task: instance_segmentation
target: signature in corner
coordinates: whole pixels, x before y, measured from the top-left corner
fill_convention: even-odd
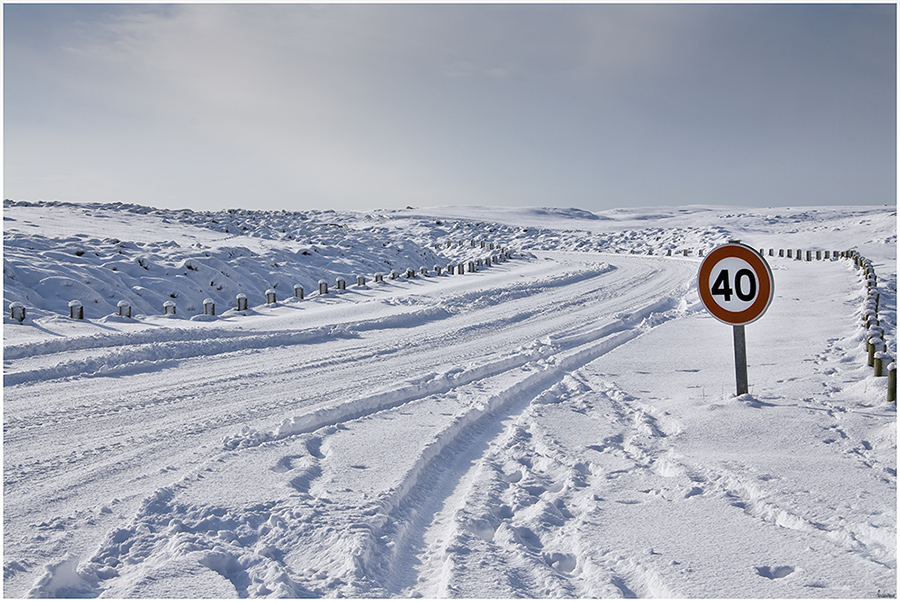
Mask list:
[[[876,594],[877,599],[878,598],[896,598],[896,593],[885,592],[881,590],[878,590]]]

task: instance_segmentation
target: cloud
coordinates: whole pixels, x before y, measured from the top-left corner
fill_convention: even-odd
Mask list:
[[[181,5],[7,5],[6,9],[6,189],[65,198],[81,195],[151,203],[235,205],[250,197],[273,206],[391,206],[411,204],[596,204],[601,196],[616,204],[745,200],[761,195],[788,197],[804,187],[824,196],[839,166],[846,166],[845,188],[871,178],[886,182],[894,132],[893,20],[883,25],[894,7],[671,5],[430,5],[185,4]]]

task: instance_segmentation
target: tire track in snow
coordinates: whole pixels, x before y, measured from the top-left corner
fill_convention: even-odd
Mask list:
[[[445,393],[455,388],[517,369],[536,361],[557,359],[561,352],[617,332],[624,333],[631,332],[634,337],[638,332],[629,330],[629,326],[654,314],[673,309],[676,303],[670,296],[630,313],[627,320],[613,320],[590,330],[573,334],[552,335],[534,343],[530,349],[525,349],[499,360],[484,363],[474,368],[452,370],[405,381],[399,386],[377,394],[364,396],[335,406],[321,408],[312,412],[286,419],[275,430],[262,433],[248,429],[234,436],[226,438],[223,444],[225,449],[248,447],[291,436],[311,432],[323,427],[360,418],[379,411],[399,406],[424,397]]]
[[[602,327],[593,331],[558,337],[557,342],[566,341],[574,346],[529,366],[537,369],[523,376],[521,368],[516,383],[488,396],[483,405],[470,411],[458,418],[427,444],[399,486],[379,501],[385,515],[378,533],[367,532],[355,545],[360,551],[355,554],[369,575],[384,575],[382,588],[389,595],[409,595],[416,584],[410,582],[410,575],[416,574],[415,567],[421,561],[420,556],[411,554],[410,549],[420,549],[429,538],[424,533],[430,529],[441,529],[449,520],[447,506],[453,507],[453,497],[462,497],[453,490],[473,480],[469,466],[484,456],[503,421],[518,415],[572,372],[640,335],[641,328],[629,328],[610,334]],[[663,303],[655,303],[635,313],[635,319],[648,318],[664,305],[672,306],[672,300]],[[549,558],[548,563],[568,568],[574,560],[568,555]],[[386,538],[389,542],[385,547],[380,542]],[[522,537],[529,540],[529,535],[523,532]]]
[[[476,466],[462,479],[452,501],[442,509],[424,538],[429,544],[421,555],[423,568],[412,592],[426,597],[471,596],[486,585],[472,576],[478,568],[466,564],[469,557],[491,557],[491,567],[508,567],[515,579],[502,570],[492,570],[490,580],[498,583],[489,596],[512,597],[536,594],[548,597],[673,597],[671,592],[654,569],[633,558],[623,559],[614,549],[586,555],[591,544],[582,544],[579,528],[597,502],[590,486],[598,469],[544,432],[534,414],[544,407],[570,402],[585,394],[596,397],[598,390],[585,385],[575,370],[536,397],[491,444]],[[641,439],[665,437],[679,430],[676,422],[633,400],[609,383],[602,395],[616,410],[609,427],[621,433],[607,438],[606,448],[615,448],[632,470],[650,470],[651,458],[642,450]],[[519,583],[527,574],[531,582]],[[668,432],[659,427],[664,423]]]
[[[573,370],[639,336],[643,330],[617,321],[597,328],[556,337],[557,344],[568,343],[565,350],[478,377],[454,388],[461,389],[499,377],[504,386],[465,414],[457,417],[426,446],[400,485],[378,499],[379,512],[369,520],[344,532],[333,544],[344,549],[348,563],[339,579],[349,591],[399,593],[394,583],[374,584],[369,582],[375,575],[385,575],[390,580],[397,580],[396,553],[407,548],[407,543],[423,527],[415,517],[427,515],[416,500],[434,500],[434,478],[445,479],[446,456],[483,449],[486,434],[497,428],[503,414],[515,414]],[[116,578],[128,574],[125,584],[137,579],[125,565],[115,571],[102,568],[121,564],[161,562],[156,554],[170,554],[177,549],[194,550],[201,563],[227,578],[241,595],[277,592],[292,596],[325,594],[321,589],[302,584],[302,579],[278,561],[278,553],[253,554],[253,562],[238,551],[252,539],[245,535],[241,547],[227,541],[228,533],[253,532],[254,547],[265,551],[271,527],[279,525],[284,511],[274,507],[266,514],[253,509],[235,514],[227,520],[219,518],[223,513],[213,508],[180,508],[172,500],[173,492],[189,485],[181,483],[171,488],[163,488],[146,500],[132,524],[111,535],[109,540],[80,572],[85,576],[82,587],[108,596],[117,591]],[[323,458],[320,437],[315,437],[305,443],[312,458]],[[636,312],[635,320],[662,308],[659,302]],[[171,542],[163,551],[163,532],[185,541],[177,546]],[[451,460],[449,479],[451,485],[459,477],[452,470],[459,462]],[[284,472],[295,471],[293,460],[278,465]],[[315,479],[321,472],[314,464],[306,479]],[[210,528],[209,519],[222,527],[213,529],[219,534],[204,535]],[[129,550],[147,550],[148,556],[134,556]],[[509,373],[516,374],[517,381],[508,387]],[[392,542],[386,553],[382,545],[386,538]],[[179,517],[176,530],[172,528],[174,517]],[[292,472],[292,483],[301,477]]]
[[[358,418],[429,396],[447,392],[451,389],[519,367],[528,362],[547,358],[561,350],[651,318],[655,314],[672,310],[678,303],[672,295],[661,298],[632,310],[616,312],[617,317],[599,328],[592,328],[580,333],[584,327],[575,327],[567,332],[550,334],[527,348],[517,350],[515,354],[501,359],[482,362],[477,367],[463,370],[457,369],[406,380],[399,385],[373,395],[368,394],[286,419],[272,431],[262,432],[247,427],[237,434],[226,437],[223,443],[224,449],[236,449],[259,445],[266,442],[313,431],[319,428]],[[545,304],[539,309],[504,317],[477,320],[453,333],[440,335],[440,345],[449,346],[468,331],[481,332],[487,323],[494,329],[498,325],[527,323],[528,318],[546,319],[548,313],[559,314],[582,304],[577,298],[570,298],[555,302],[549,309]],[[476,305],[485,303],[483,294],[474,293],[461,296],[467,303],[461,303],[459,298],[445,304],[452,307],[450,314],[461,312],[460,304],[471,310],[467,302],[474,298]],[[621,288],[612,290],[602,284],[596,284],[581,293],[586,294],[602,291],[601,299],[614,299]],[[627,278],[622,287],[644,284],[661,273],[656,269],[648,274]],[[424,345],[421,341],[413,344],[425,346],[437,343],[437,339],[426,339]],[[676,287],[683,296],[688,287],[681,285]],[[610,269],[604,268],[598,270],[596,275],[606,274]],[[534,289],[534,285],[525,285],[524,290]],[[569,277],[558,280],[569,284]],[[502,300],[508,291],[498,295]]]
[[[417,559],[407,556],[414,540],[424,539],[423,531],[432,523],[442,497],[434,494],[452,495],[455,484],[466,478],[465,473],[459,475],[458,466],[466,467],[485,452],[489,440],[495,436],[502,421],[519,414],[534,399],[564,377],[566,373],[638,336],[636,330],[627,330],[588,344],[536,371],[528,372],[514,384],[490,395],[483,405],[463,415],[426,445],[413,467],[405,476],[400,486],[379,500],[385,514],[384,527],[364,540],[357,555],[369,575],[379,575],[383,590],[389,595],[407,594],[409,576]],[[386,552],[381,541],[384,537],[388,540]]]

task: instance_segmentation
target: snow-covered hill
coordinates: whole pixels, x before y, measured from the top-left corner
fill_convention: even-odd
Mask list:
[[[4,591],[6,596],[211,597],[389,596],[464,597],[870,597],[896,591],[896,411],[867,362],[861,317],[866,297],[864,278],[849,260],[801,261],[778,256],[778,249],[856,250],[874,262],[881,299],[879,315],[891,357],[896,357],[896,210],[882,207],[734,209],[707,206],[617,210],[594,214],[575,209],[444,207],[365,212],[168,211],[136,206],[6,201],[4,212],[4,301],[24,304],[26,320],[4,319]],[[765,317],[747,327],[751,394],[735,398],[730,330],[703,311],[694,286],[700,254],[732,238],[765,250],[775,277],[775,299]],[[498,255],[503,248],[513,256],[460,276],[445,267]],[[68,302],[82,301],[85,320],[68,318]],[[389,272],[422,268],[429,274],[390,279]],[[120,299],[133,305],[132,319],[115,316]],[[218,316],[202,316],[205,298],[214,299]],[[234,310],[238,293],[248,295],[248,311]],[[169,299],[178,306],[175,316],[161,315]],[[322,279],[333,285],[328,295],[315,294]],[[292,298],[295,284],[304,286],[306,299]],[[278,303],[265,304],[267,289],[277,291]],[[347,280],[347,291],[333,291],[338,276]]]

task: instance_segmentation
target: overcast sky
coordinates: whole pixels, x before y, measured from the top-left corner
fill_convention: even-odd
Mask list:
[[[383,5],[225,4],[151,5],[4,4],[4,198],[138,203],[167,208],[358,209],[445,205],[558,206],[596,210],[633,206],[703,204],[771,205],[896,204],[896,10],[894,5],[452,4]]]

